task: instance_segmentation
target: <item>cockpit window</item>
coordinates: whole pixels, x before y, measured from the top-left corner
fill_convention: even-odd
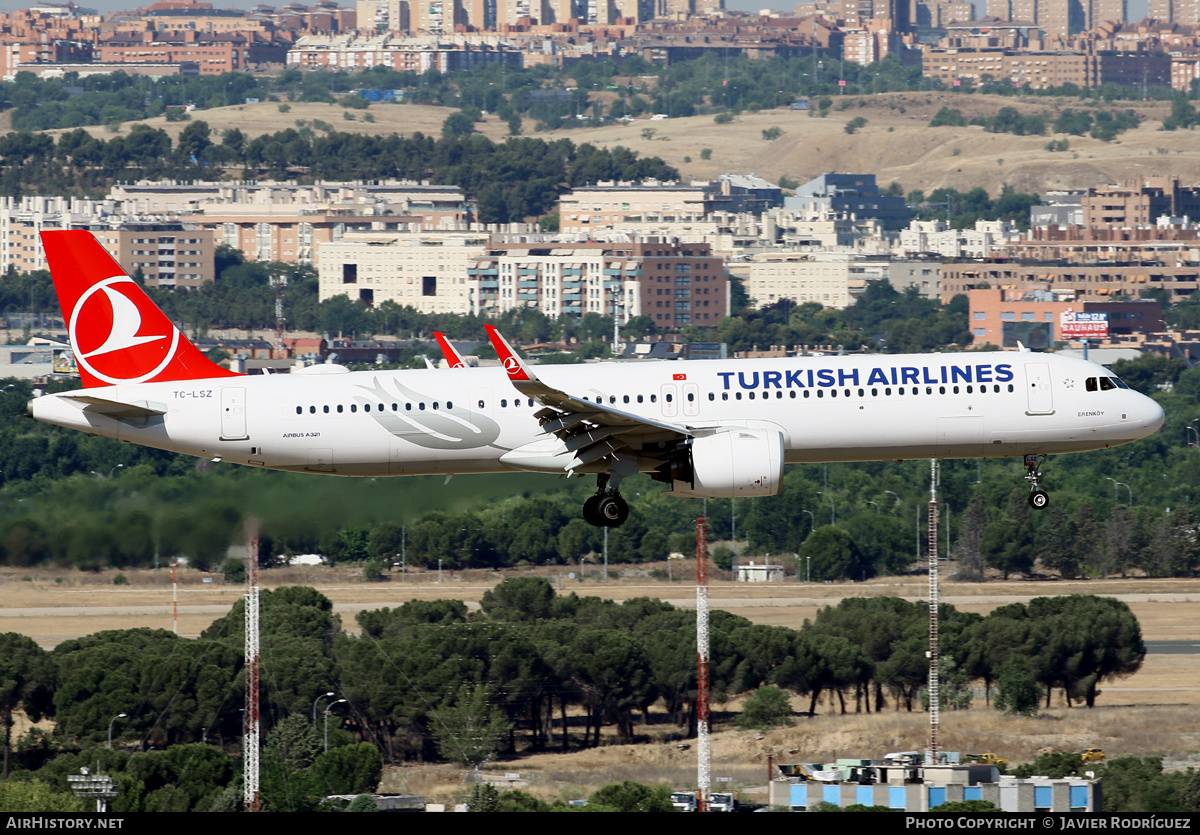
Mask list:
[[[1117,387],[1115,383],[1111,378],[1105,377],[1101,377],[1099,380],[1101,390],[1104,391],[1112,390]]]
[[[1098,390],[1098,381],[1096,377],[1091,377],[1086,379],[1085,387],[1086,391],[1093,392]]]
[[[1128,385],[1116,377],[1111,377],[1110,379],[1118,388],[1125,389],[1129,389]]]

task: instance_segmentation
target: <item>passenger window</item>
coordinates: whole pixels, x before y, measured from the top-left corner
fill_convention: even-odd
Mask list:
[[[321,408],[323,408],[323,413],[328,414],[330,410],[328,405],[325,405]]]
[[[636,398],[638,404],[643,403],[643,395],[639,394]]]
[[[421,410],[425,410],[425,403],[421,401],[418,405],[418,409]]]
[[[352,403],[351,408],[351,412],[356,414],[357,410],[357,405]]]
[[[448,410],[452,410],[453,406],[452,402],[448,401],[446,407]]]
[[[301,414],[303,413],[303,407],[297,405],[296,410],[296,414],[300,415]],[[310,412],[312,408],[313,407],[310,407]]]
[[[406,404],[406,411],[411,411],[412,409],[412,403],[410,402]]]
[[[755,399],[755,392],[752,391],[748,393],[749,400],[750,399]],[[669,399],[669,394],[668,397]]]
[[[483,400],[479,400],[478,403],[478,408],[481,409],[485,408]]]
[[[339,414],[343,413],[344,409],[343,405],[339,404],[336,408]]]
[[[623,403],[627,405],[630,401],[630,399],[628,395],[624,395],[623,398]]]
[[[394,412],[398,410],[398,405],[396,402],[392,402],[391,405],[391,410]]]
[[[650,396],[650,402],[655,404],[656,400],[656,395],[652,394]]]
[[[439,403],[435,401],[432,405],[433,410],[438,410],[439,406]]]
[[[507,400],[502,398],[501,403],[501,407],[507,407]]]

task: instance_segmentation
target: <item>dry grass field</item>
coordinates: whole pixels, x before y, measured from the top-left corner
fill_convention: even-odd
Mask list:
[[[960,109],[968,117],[993,115],[1002,107],[1015,107],[1024,114],[1043,114],[1049,125],[1063,108],[1095,109],[1074,99],[909,92],[838,97],[825,119],[784,108],[741,114],[731,124],[717,125],[711,115],[535,133],[532,121],[524,123],[525,135],[551,140],[561,138],[608,147],[621,145],[645,155],[657,155],[680,170],[684,177],[710,178],[725,172],[753,172],[775,183],[783,175],[802,181],[828,171],[873,172],[882,186],[896,180],[907,190],[952,187],[965,191],[980,185],[994,196],[1004,184],[1030,192],[1118,183],[1156,175],[1178,175],[1184,183],[1200,183],[1200,146],[1190,131],[1163,132],[1158,129],[1171,104],[1163,102],[1102,102],[1104,109],[1134,109],[1144,120],[1140,127],[1106,143],[1086,137],[1069,137],[1069,151],[1052,153],[1045,148],[1049,137],[986,133],[981,127],[927,127],[942,105]],[[236,126],[251,137],[322,120],[337,130],[358,133],[440,135],[442,122],[454,111],[436,106],[377,103],[364,112],[324,103],[294,103],[282,114],[277,103],[258,103],[195,112],[192,118],[205,121],[217,132]],[[495,141],[507,137],[507,124],[490,115],[476,129]],[[167,122],[161,117],[144,122],[176,136],[189,123]],[[845,123],[861,115],[868,123],[852,136],[844,132]],[[778,126],[784,134],[769,142],[762,138],[763,130]],[[100,139],[114,136],[106,127],[87,128]],[[704,148],[713,150],[709,161],[700,159]],[[119,133],[126,134],[134,123],[125,123]],[[374,123],[362,121],[365,113],[373,115]]]
[[[1071,750],[1099,744],[1112,756],[1159,755],[1170,768],[1200,767],[1200,733],[1193,720],[1200,703],[1200,654],[1150,655],[1136,676],[1105,684],[1096,709],[1067,708],[1058,702],[1035,718],[1006,717],[986,708],[981,697],[970,712],[942,712],[943,748],[965,752],[995,751],[1015,762],[1029,761],[1042,749]],[[125,571],[129,585],[112,586],[115,571],[98,574],[0,568],[0,630],[27,633],[46,646],[102,629],[138,627],[171,628],[172,594],[169,571]],[[877,756],[886,751],[924,748],[928,730],[926,713],[838,714],[837,706],[823,699],[814,718],[798,715],[795,726],[762,734],[737,730],[731,724],[737,703],[714,706],[713,775],[730,777],[738,787],[763,785],[768,754],[778,761],[819,761],[841,756]],[[695,749],[678,740],[678,729],[666,722],[639,727],[640,745],[612,745],[570,754],[542,753],[493,764],[488,769],[499,773],[520,772],[532,791],[548,799],[579,797],[609,781],[629,779],[685,785],[695,780]],[[1083,582],[945,583],[943,597],[961,608],[984,613],[996,606],[1047,594],[1092,593],[1125,599],[1140,619],[1146,640],[1200,641],[1200,580],[1131,579]],[[354,629],[354,614],[361,609],[397,605],[411,599],[458,598],[473,604],[504,575],[487,572],[446,573],[438,584],[435,571],[381,584],[364,584],[359,573],[348,568],[278,569],[265,573],[264,586],[312,584],[332,599],[347,628]],[[899,595],[917,601],[926,589],[921,578],[887,578],[863,584],[753,586],[718,580],[711,585],[711,604],[761,623],[798,626],[820,608],[847,596]],[[653,595],[685,608],[695,605],[693,586],[650,579],[646,565],[635,571],[613,569],[607,584],[594,577],[573,581],[558,573],[548,575],[561,591],[622,599]],[[242,587],[205,583],[199,572],[183,571],[178,594],[180,634],[195,636],[243,593]],[[462,770],[450,765],[388,767],[382,790],[416,793],[450,803],[465,792]],[[807,709],[807,700],[793,699],[797,713]]]

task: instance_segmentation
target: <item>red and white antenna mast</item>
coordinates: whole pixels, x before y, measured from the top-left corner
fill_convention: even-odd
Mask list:
[[[244,810],[252,812],[259,812],[260,738],[260,716],[259,703],[260,685],[259,652],[260,642],[259,611],[258,560],[259,541],[257,526],[251,526],[248,536],[247,572],[248,590],[245,600],[245,652],[246,686],[243,745],[244,779]]]
[[[710,785],[711,761],[710,736],[710,717],[709,632],[706,519],[699,516],[696,529],[697,583],[697,641],[698,663],[697,714],[698,753],[698,811],[707,811]]]
[[[939,761],[939,635],[939,602],[938,545],[938,514],[937,487],[939,472],[938,461],[931,458],[931,486],[928,510],[929,545],[929,659],[928,690],[930,721],[930,762],[935,763]]]

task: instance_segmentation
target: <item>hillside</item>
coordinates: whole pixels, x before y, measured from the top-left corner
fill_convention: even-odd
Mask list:
[[[1143,126],[1107,143],[1085,137],[1069,137],[1070,149],[1062,153],[1045,150],[1049,137],[986,133],[980,126],[928,128],[929,121],[942,106],[960,109],[967,117],[992,115],[1009,105],[1026,114],[1042,113],[1050,123],[1063,108],[1088,109],[1077,99],[984,96],[938,92],[850,96],[836,102],[825,119],[784,108],[740,115],[731,124],[717,125],[711,115],[535,133],[531,121],[525,123],[525,135],[552,140],[562,138],[609,147],[621,145],[645,155],[657,155],[689,177],[710,178],[724,172],[753,172],[773,182],[783,176],[802,181],[830,170],[875,173],[882,186],[897,180],[906,190],[951,187],[963,190],[981,186],[994,194],[1006,183],[1023,192],[1117,183],[1155,175],[1177,174],[1184,183],[1200,183],[1200,146],[1189,131],[1163,132],[1158,128],[1171,107],[1168,102],[1117,102],[1109,107],[1132,108],[1143,117]],[[275,102],[198,111],[192,117],[206,121],[217,133],[235,126],[251,137],[322,120],[337,131],[440,135],[442,121],[453,111],[437,106],[390,104],[354,111],[324,103],[295,103],[283,114]],[[497,142],[507,136],[507,126],[493,115],[477,125],[479,131]],[[145,122],[176,136],[188,123],[155,118]],[[852,136],[844,132],[845,123],[861,115],[868,123]],[[763,140],[763,131],[777,126],[785,132],[774,141]],[[106,127],[87,129],[100,139],[114,136]],[[712,149],[710,161],[700,159],[704,148]],[[374,123],[362,121],[365,113],[373,115]]]

